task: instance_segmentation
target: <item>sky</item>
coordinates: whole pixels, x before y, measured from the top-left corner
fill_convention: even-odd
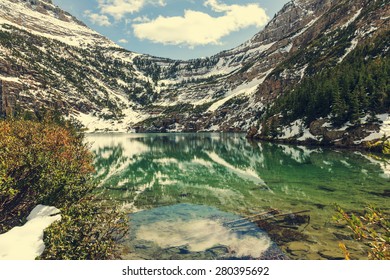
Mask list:
[[[88,26],[128,50],[151,55],[175,59],[187,59],[211,56],[221,51],[233,48],[248,40],[263,28],[283,6],[289,0],[179,0],[70,0],[53,0],[53,3],[81,20]]]

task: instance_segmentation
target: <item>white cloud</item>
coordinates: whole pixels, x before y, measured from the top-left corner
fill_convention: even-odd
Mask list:
[[[84,16],[85,16],[94,24],[96,24],[100,26],[110,26],[111,24],[107,16],[106,15],[102,15],[94,13],[89,10],[87,10],[84,12]]]
[[[168,45],[186,45],[190,47],[194,47],[200,45],[214,44],[215,45],[221,44],[221,39],[233,32],[252,26],[260,27],[264,25],[268,22],[269,18],[266,14],[265,10],[257,4],[233,5],[220,4],[217,0],[208,0],[204,2],[204,6],[209,6],[212,10],[224,14],[218,17],[213,17],[206,13],[192,10],[185,10],[183,16],[168,17],[160,16],[155,19],[148,22],[133,24],[134,34],[140,39],[146,39],[156,43],[160,43]]]
[[[119,43],[124,43],[124,44],[129,42],[127,41],[129,40],[123,39],[118,40]]]
[[[98,0],[101,13],[110,15],[116,19],[117,20],[119,20],[123,18],[123,16],[129,13],[133,13],[139,11],[144,5],[145,0]]]
[[[166,6],[166,4],[165,0],[157,0],[157,5],[158,5],[162,7]]]
[[[146,16],[141,16],[137,17],[132,20],[131,21],[131,22],[142,23],[146,22],[150,22],[150,19]]]
[[[100,11],[102,14],[106,14],[112,16],[115,20],[119,21],[127,14],[132,14],[141,10],[145,5],[150,4],[160,6],[165,6],[166,4],[165,0],[98,0]]]
[[[216,0],[208,0],[204,2],[204,6],[210,6],[212,9],[213,10],[217,12],[221,12],[228,11],[230,7],[225,4],[221,4]]]

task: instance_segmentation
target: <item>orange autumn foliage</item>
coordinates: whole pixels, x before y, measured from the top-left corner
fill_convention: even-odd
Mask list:
[[[92,190],[91,175],[93,171],[92,156],[87,147],[83,142],[83,137],[69,127],[62,127],[53,123],[41,123],[32,121],[16,120],[0,121],[0,233],[20,223],[20,219],[26,215],[35,205],[41,203],[61,207],[66,206],[78,200]]]

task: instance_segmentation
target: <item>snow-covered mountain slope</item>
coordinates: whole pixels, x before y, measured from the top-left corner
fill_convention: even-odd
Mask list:
[[[147,94],[151,95],[152,91],[148,78],[134,68],[132,61],[137,54],[123,50],[106,38],[89,28],[73,17],[52,4],[49,0],[44,1],[0,0],[0,91],[1,95],[0,110],[3,114],[25,114],[31,112],[41,116],[46,109],[58,111],[66,116],[78,119],[90,130],[104,130],[127,131],[128,123],[135,122],[145,119],[148,115],[140,112],[141,104],[148,102]]]
[[[378,40],[388,35],[390,12],[388,0],[292,0],[271,20],[265,28],[246,42],[233,49],[221,52],[209,58],[180,61],[137,54],[120,48],[47,0],[24,1],[20,0],[0,0],[0,112],[7,115],[29,110],[39,114],[41,107],[48,107],[80,120],[89,130],[134,131],[251,131],[251,136],[264,134],[261,128],[269,122],[269,108],[275,108],[276,101],[285,95],[289,95],[307,79],[318,76],[322,72],[348,63],[351,57],[365,57],[369,61],[375,58],[387,57],[389,49],[387,40]],[[296,118],[287,125],[280,124],[279,130],[288,130],[294,123],[302,123],[298,134],[291,137],[299,137],[311,124]],[[281,133],[280,138],[288,138],[286,133]]]
[[[97,45],[108,47],[119,47],[98,33],[90,29],[71,15],[57,7],[49,0],[24,0],[0,0],[0,24],[6,24],[18,27],[30,33],[59,41],[72,46],[85,47]]]
[[[259,120],[263,117],[267,107],[271,106],[278,97],[292,90],[305,78],[316,75],[325,69],[330,69],[344,61],[357,46],[365,45],[371,38],[385,37],[384,32],[389,29],[389,1],[348,0],[338,1],[301,0],[289,2],[270,22],[265,28],[251,39],[234,49],[220,53],[209,58],[186,61],[172,61],[141,56],[135,61],[138,68],[145,72],[156,73],[158,82],[161,87],[154,106],[155,118],[142,123],[139,129],[149,131],[174,131],[178,130],[193,131],[205,130],[246,131],[253,127],[259,127]],[[378,45],[385,55],[389,51]]]
[[[304,3],[292,1],[283,8],[265,28],[265,29],[246,42],[233,49],[219,53],[209,58],[184,61],[175,61],[150,57],[146,55],[137,57],[136,64],[141,69],[147,72],[157,72],[161,84],[176,85],[173,89],[163,88],[161,98],[172,97],[172,91],[179,92],[176,104],[190,99],[193,104],[201,104],[216,100],[207,92],[199,93],[197,83],[210,82],[218,84],[212,90],[217,97],[227,97],[236,93],[238,86],[242,89],[243,85],[251,90],[255,84],[260,85],[265,75],[279,63],[286,54],[292,50],[292,40],[299,35],[297,29],[301,33],[313,24],[320,14],[324,12],[330,1],[322,1],[314,6],[312,2],[319,1],[303,1]],[[229,85],[223,85],[229,76],[235,77],[228,79]],[[197,92],[194,97],[193,92]],[[216,108],[217,104],[212,107]]]
[[[159,87],[159,93],[152,109],[156,117],[141,124],[139,129],[148,131],[161,130],[184,130],[188,131],[209,130],[244,131],[253,125],[255,114],[247,108],[255,110],[262,108],[263,104],[254,100],[254,95],[259,87],[273,70],[278,65],[291,53],[297,50],[293,43],[332,5],[332,1],[311,1],[293,1],[287,4],[270,22],[264,29],[248,41],[231,50],[225,51],[208,58],[185,61],[176,61],[143,55],[138,57],[134,62],[139,70],[153,76]],[[238,104],[243,109],[237,110]]]

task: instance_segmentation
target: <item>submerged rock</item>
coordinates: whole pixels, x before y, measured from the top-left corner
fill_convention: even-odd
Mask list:
[[[306,253],[310,251],[310,247],[307,245],[303,243],[299,242],[292,242],[288,245],[287,250],[287,251],[293,255],[297,256],[298,255],[304,253]]]
[[[319,251],[318,254],[322,257],[329,260],[343,260],[344,258],[344,256],[339,252],[327,250],[322,250],[324,251]]]

